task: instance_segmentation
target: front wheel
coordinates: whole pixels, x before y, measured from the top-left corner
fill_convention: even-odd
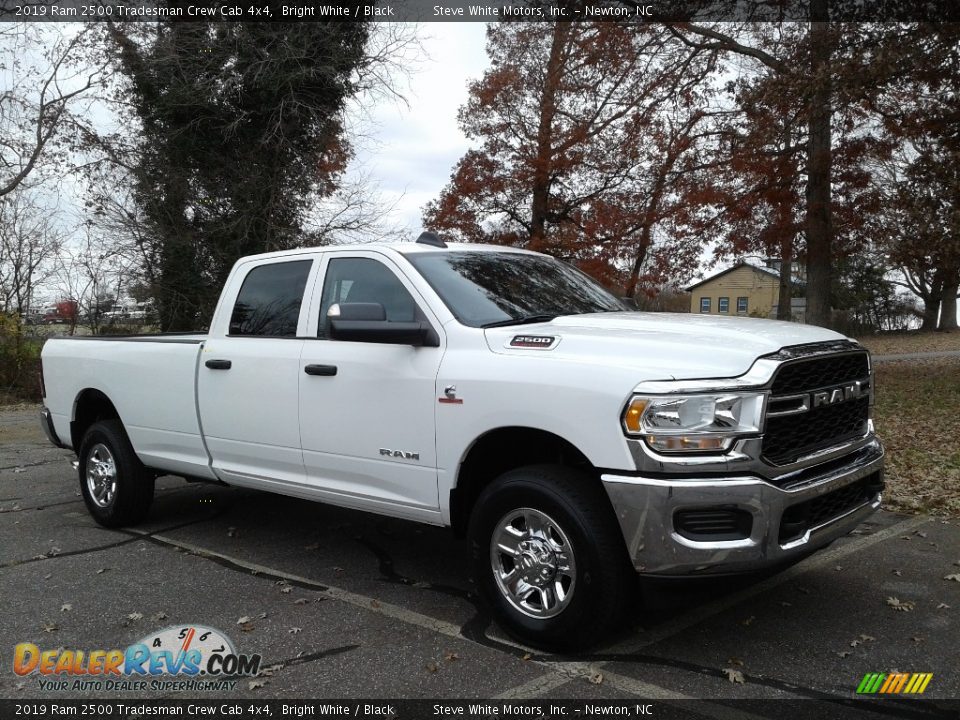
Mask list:
[[[563,466],[530,466],[507,472],[483,490],[474,507],[469,528],[475,578],[496,619],[511,635],[528,644],[553,650],[580,650],[601,640],[620,619],[635,576],[629,563],[620,529],[602,488],[581,472]]]
[[[79,478],[82,495],[89,512],[98,523],[106,527],[133,526],[146,516],[154,496],[154,476],[145,468],[136,455],[119,420],[105,420],[93,424],[87,431],[81,443],[79,455]]]

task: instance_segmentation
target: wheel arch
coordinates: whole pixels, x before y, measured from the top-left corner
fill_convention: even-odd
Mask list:
[[[86,388],[79,393],[74,401],[70,426],[71,443],[75,452],[79,452],[83,438],[90,426],[101,420],[116,419],[122,423],[122,419],[114,404],[104,392],[95,388]]]
[[[464,536],[473,507],[483,488],[505,472],[523,466],[539,464],[556,464],[580,469],[594,482],[600,484],[599,472],[584,453],[568,440],[552,432],[532,427],[520,426],[505,426],[489,430],[475,439],[464,454],[457,471],[456,482],[450,492],[449,502],[451,527],[458,536]]]

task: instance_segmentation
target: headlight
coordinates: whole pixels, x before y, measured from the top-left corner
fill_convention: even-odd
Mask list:
[[[627,406],[623,418],[624,429],[630,436],[641,436],[654,451],[667,453],[708,452],[721,452],[727,450],[739,435],[759,434],[764,400],[764,393],[720,393],[710,394],[634,397]]]

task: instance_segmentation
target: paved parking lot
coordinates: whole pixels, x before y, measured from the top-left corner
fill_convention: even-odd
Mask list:
[[[152,631],[176,623],[200,623],[224,631],[242,652],[262,654],[268,673],[223,695],[229,697],[538,698],[710,698],[719,718],[726,699],[854,698],[857,685],[868,672],[933,672],[927,698],[960,698],[958,627],[960,582],[944,578],[960,573],[960,529],[955,521],[879,513],[854,534],[788,570],[768,577],[647,583],[636,598],[635,624],[606,646],[580,657],[559,657],[520,647],[506,639],[477,603],[465,567],[463,546],[449,531],[251,491],[161,479],[148,523],[134,530],[110,531],[93,524],[80,500],[71,454],[47,445],[36,423],[36,408],[0,411],[0,591],[4,612],[0,658],[0,698],[44,697],[35,677],[20,678],[12,672],[12,646],[23,641],[51,648],[123,648]],[[921,705],[903,697],[876,706],[883,715],[915,717]]]

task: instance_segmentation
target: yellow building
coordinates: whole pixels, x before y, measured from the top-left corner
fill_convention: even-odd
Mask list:
[[[771,268],[742,263],[714,275],[686,288],[691,293],[690,312],[696,313],[735,316],[775,317],[779,300],[779,272]],[[803,298],[794,298],[791,303],[794,320],[803,321],[805,305]]]

